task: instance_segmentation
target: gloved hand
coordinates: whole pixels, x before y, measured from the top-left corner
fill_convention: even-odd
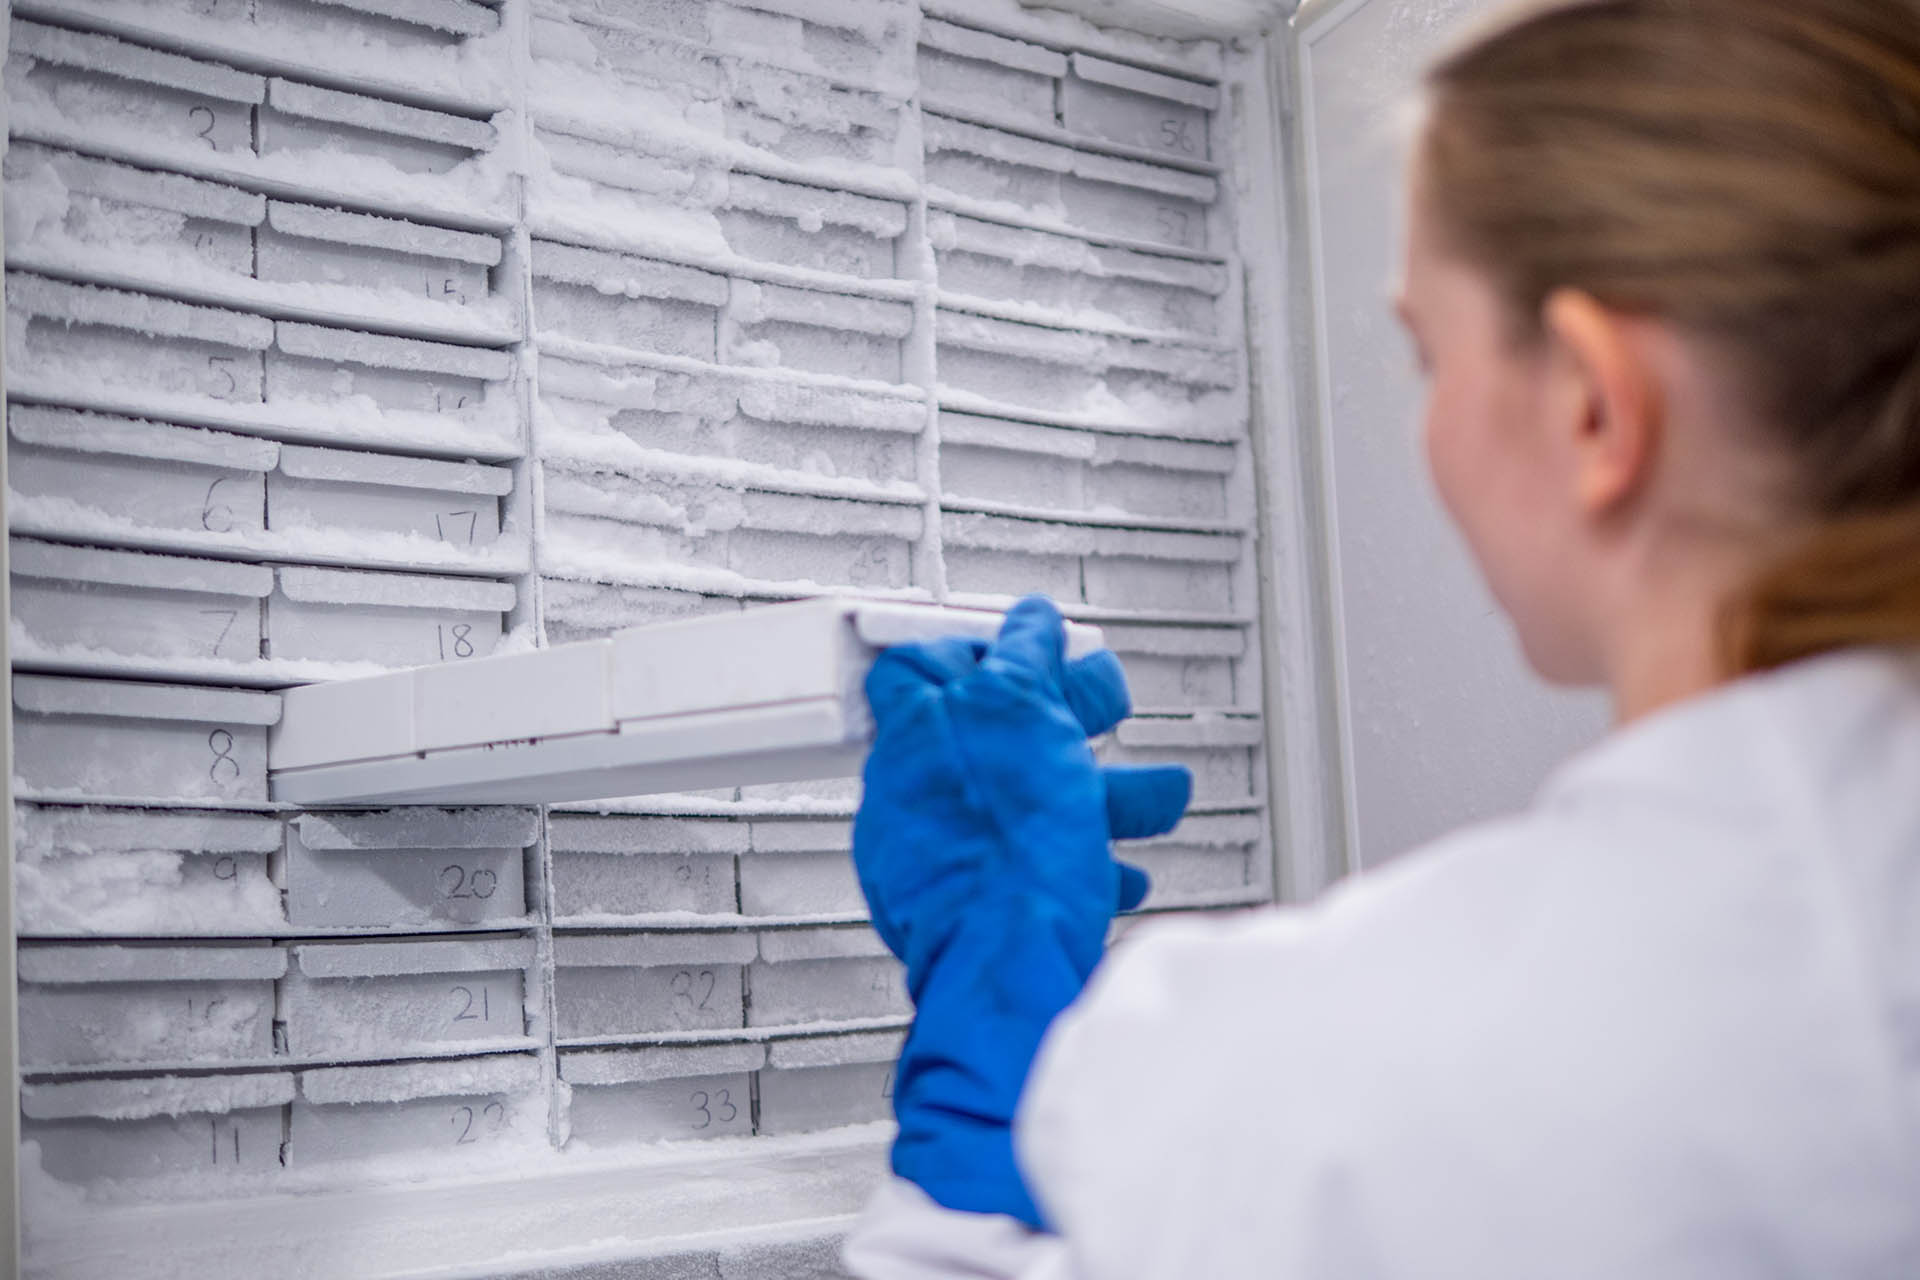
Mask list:
[[[1014,1163],[1010,1125],[1033,1058],[1050,1021],[1078,996],[1101,956],[1110,921],[1146,896],[1146,876],[1112,858],[1110,840],[1160,835],[1176,826],[1191,796],[1191,776],[1183,767],[1101,768],[1086,739],[1110,729],[1132,710],[1115,655],[1104,650],[1068,664],[1062,618],[1050,600],[1031,596],[1010,610],[996,643],[954,638],[891,648],[880,655],[865,682],[877,729],[854,829],[854,858],[875,927],[905,967],[917,1014],[895,1076],[894,1106],[899,1125],[892,1168],[948,1209],[1011,1215],[1037,1228],[1045,1225]]]

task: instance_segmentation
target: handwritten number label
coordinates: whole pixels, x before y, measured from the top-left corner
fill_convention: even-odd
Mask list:
[[[239,384],[233,370],[236,361],[235,357],[221,356],[208,356],[208,368],[225,386],[221,389],[210,392],[214,399],[230,399],[237,393]]]
[[[196,136],[207,143],[210,149],[218,151],[218,144],[211,135],[219,120],[212,109],[203,105],[195,105],[189,109],[188,114],[191,123],[202,126],[196,130]]]
[[[881,1096],[885,1099],[891,1100],[894,1095],[896,1069],[889,1069],[883,1081]]]
[[[1178,151],[1184,154],[1192,154],[1196,149],[1190,121],[1176,118],[1165,118],[1160,121],[1160,140],[1163,147]]]
[[[437,628],[440,659],[473,657],[475,653],[475,647],[471,639],[472,624],[456,624],[449,626],[442,624]]]
[[[485,1103],[477,1112],[473,1106],[463,1105],[455,1108],[451,1117],[453,1127],[457,1130],[455,1145],[462,1145],[480,1141],[474,1132],[477,1121],[488,1121],[483,1127],[488,1131],[497,1131],[504,1125],[506,1114],[504,1104],[498,1101]]]
[[[701,1118],[700,1122],[691,1126],[696,1131],[708,1129],[717,1121],[722,1124],[728,1124],[735,1120],[739,1114],[738,1107],[731,1102],[730,1089],[723,1088],[712,1092],[695,1090],[690,1096],[690,1103]]]
[[[1184,245],[1188,243],[1191,229],[1191,217],[1190,212],[1165,206],[1156,206],[1155,211],[1156,222],[1162,236]]]
[[[483,868],[469,869],[456,864],[442,868],[440,874],[443,896],[450,899],[489,899],[496,890],[498,877],[493,871]]]
[[[240,1160],[240,1135],[238,1123],[229,1122],[229,1131],[230,1143],[223,1144],[220,1128],[221,1122],[217,1116],[209,1120],[210,1135],[211,1163],[217,1166],[221,1164],[223,1148],[229,1145],[231,1150],[230,1162],[237,1165]]]
[[[469,1020],[490,1021],[490,989],[484,986],[479,988],[479,997],[476,1001],[473,989],[465,986],[454,986],[451,990],[452,994],[463,999],[462,1009],[451,1020],[455,1022]],[[474,1012],[477,1003],[480,1012]]]
[[[477,530],[478,510],[463,510],[436,514],[434,518],[438,535],[441,540],[451,543],[461,543],[468,546],[474,545]],[[461,523],[465,520],[464,539],[461,530]]]
[[[208,769],[210,779],[218,784],[225,776],[225,781],[238,782],[242,775],[242,768],[232,754],[236,741],[232,733],[224,729],[215,729],[209,733],[207,742],[213,756]]]
[[[224,619],[218,637],[213,641],[210,652],[217,657],[238,618],[238,610],[221,609],[199,611],[202,616]]]
[[[710,1009],[710,1002],[717,989],[717,975],[711,970],[690,971],[682,970],[673,975],[670,985],[675,999],[690,1011],[706,1011]]]
[[[204,497],[200,519],[203,529],[215,532],[227,532],[232,530],[235,524],[231,508],[217,501],[217,492],[220,486],[230,481],[232,477],[220,477],[211,482]]]
[[[215,861],[213,873],[215,879],[225,881],[237,881],[237,861],[232,855],[223,855]]]

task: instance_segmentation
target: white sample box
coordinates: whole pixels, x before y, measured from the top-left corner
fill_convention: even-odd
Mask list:
[[[1104,629],[1108,645],[1122,658],[1135,708],[1236,707],[1256,702],[1259,696],[1258,680],[1242,671],[1249,657],[1247,629],[1243,626],[1165,626],[1111,622]]]
[[[288,822],[285,851],[286,912],[294,926],[342,928],[407,928],[449,925],[508,925],[526,917],[526,849],[538,840],[538,813],[523,809],[442,810],[421,808],[386,812],[305,814]]]
[[[570,1138],[591,1146],[750,1135],[753,1131],[751,1074],[766,1063],[766,1046],[758,1043],[721,1043],[620,1049],[563,1051],[559,1056],[559,1071],[569,1097]]]
[[[1084,431],[943,410],[940,415],[942,484],[945,496],[989,511],[1010,506],[1112,516],[1116,513],[1162,520],[1223,521],[1229,514],[1228,482],[1239,466],[1236,445]]]
[[[267,652],[272,658],[369,663],[398,667],[482,657],[490,653],[502,636],[504,614],[514,607],[518,595],[512,584],[486,580],[287,566],[276,570],[277,586],[267,605]]]
[[[289,445],[281,447],[278,468],[266,478],[270,528],[283,532],[304,529],[335,529],[407,535],[462,549],[491,546],[500,536],[502,497],[512,490],[512,471],[504,467]]]
[[[37,506],[28,508],[36,527],[90,532],[104,521],[154,530],[243,534],[261,532],[265,522],[265,474],[277,464],[280,446],[268,441],[207,430],[44,406],[9,405],[8,487],[12,493],[49,507],[43,515]]]
[[[904,967],[888,951],[876,933],[864,926],[763,931],[759,936],[759,957],[749,970],[749,1025],[759,1027],[795,1025],[907,1015],[912,1006],[905,988]]]
[[[1209,128],[1212,111],[1219,106],[1219,89],[1214,85],[1118,63],[1077,51],[1069,56],[1071,72],[1062,83],[1061,106],[1063,123],[1070,131],[1165,155],[1172,160],[1196,162],[1210,158]]]
[[[272,946],[142,946],[29,944],[19,948],[19,1035],[22,1066],[32,1069],[127,1064],[211,1063],[270,1058],[274,1048],[275,983],[287,970],[286,952]]]
[[[956,592],[1007,596],[1042,590],[1057,599],[1118,608],[1137,608],[1147,601],[1157,611],[1218,615],[1234,609],[1234,570],[1242,554],[1242,535],[1236,532],[1191,532],[1043,522],[992,515],[949,512],[942,521],[950,587]]]
[[[24,644],[50,653],[253,663],[261,656],[263,598],[272,591],[273,569],[259,565],[72,546],[13,537],[10,541],[10,617]]]
[[[1267,897],[1264,849],[1266,826],[1264,815],[1252,811],[1240,813],[1206,813],[1189,815],[1173,833],[1150,841],[1126,843],[1116,851],[1117,856],[1142,868],[1152,879],[1152,888],[1144,906],[1148,909],[1196,907]]]
[[[742,854],[739,861],[740,911],[748,916],[806,916],[861,917],[866,909],[851,858],[851,833],[845,821],[805,820],[758,820],[752,823],[751,851]]]
[[[241,690],[19,675],[12,680],[15,711],[13,767],[16,791],[60,799],[258,802],[266,800],[267,728],[280,719],[281,696]]]
[[[281,995],[289,1052],[297,1057],[351,1060],[441,1051],[461,1046],[513,1043],[527,1038],[527,969],[534,957],[533,940],[525,937],[476,938],[296,944]]]
[[[737,171],[728,175],[726,201],[713,212],[730,249],[745,258],[863,278],[893,277],[897,272],[896,245],[908,222],[905,205],[855,193],[791,183]]]
[[[668,912],[731,913],[736,908],[735,857],[750,847],[747,823],[650,817],[553,813],[548,822],[551,897],[555,922],[603,922]]]
[[[533,652],[288,690],[288,717],[273,741],[276,797],[298,803],[541,803],[753,783],[851,776],[859,771],[872,730],[862,682],[876,654],[885,646],[951,634],[992,637],[1002,621],[993,613],[829,599],[656,625]],[[1075,624],[1067,630],[1070,654],[1099,647],[1099,631]]]
[[[39,1144],[39,1167],[58,1180],[77,1185],[106,1180],[165,1179],[198,1174],[273,1174],[281,1165],[286,1106],[294,1097],[294,1076],[278,1071],[196,1076],[175,1076],[26,1083],[21,1086],[21,1138]]]
[[[769,1046],[767,1066],[759,1073],[759,1133],[771,1135],[804,1132],[891,1119],[895,1067],[906,1034],[883,1031],[776,1040]]]
[[[912,329],[915,309],[907,302],[734,279],[721,333],[721,360],[731,364],[767,366],[894,384],[902,380],[902,341]]]
[[[265,355],[265,396],[271,404],[303,403],[333,406],[360,396],[381,409],[426,414],[478,424],[500,410],[489,398],[511,375],[512,358],[504,351],[282,321],[276,323],[274,345]]]
[[[539,240],[532,244],[532,304],[536,330],[574,339],[640,351],[712,361],[716,358],[718,317],[728,298],[728,282],[725,276],[675,264]]]
[[[281,821],[276,817],[242,813],[21,805],[16,808],[15,913],[21,936],[235,935],[279,931],[285,923],[280,891],[270,872],[270,858],[282,844]]]
[[[502,242],[495,236],[275,199],[268,204],[264,221],[257,233],[257,274],[260,281],[341,286],[398,293],[455,308],[473,307],[493,297],[489,275],[502,259]]]
[[[643,1036],[649,1033],[728,1030],[743,1027],[743,970],[757,953],[752,933],[673,932],[648,934],[568,934],[554,937],[554,992],[556,1033],[563,1038]]]
[[[258,194],[177,174],[155,172],[22,142],[9,149],[5,159],[5,180],[15,191],[64,192],[64,213],[30,222],[10,245],[15,255],[48,256],[81,271],[97,265],[97,255],[105,254],[117,269],[145,270],[162,265],[192,271],[196,277],[251,277],[254,264],[254,230],[266,218],[267,200]]]
[[[1056,110],[1057,81],[1067,73],[1067,57],[1057,51],[996,34],[964,27],[929,17],[920,25],[917,72],[926,104],[935,109],[990,119],[1018,128],[1050,130],[1058,125]]]
[[[326,1067],[299,1072],[299,1094],[292,1102],[288,1123],[288,1163],[296,1167],[385,1156],[431,1154],[439,1161],[456,1160],[509,1147],[536,1147],[545,1145],[545,1095],[538,1057],[522,1052],[391,1065]]]
[[[408,174],[444,174],[492,148],[498,137],[490,122],[275,77],[269,81],[264,103],[259,110],[258,151],[263,156],[291,153],[343,153],[382,160]]]
[[[1243,803],[1263,792],[1262,772],[1257,765],[1264,739],[1263,723],[1257,716],[1205,713],[1191,717],[1165,716],[1137,716],[1120,724],[1104,752],[1112,763],[1185,764],[1194,774],[1194,800],[1199,803]]]
[[[263,399],[264,353],[273,342],[274,322],[258,315],[185,303],[138,293],[73,284],[16,271],[7,273],[6,297],[10,342],[9,377],[27,375],[83,390],[112,389],[124,394],[168,393],[236,403],[258,403]]]

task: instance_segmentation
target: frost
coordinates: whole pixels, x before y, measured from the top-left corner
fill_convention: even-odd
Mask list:
[[[222,1114],[245,1109],[279,1106],[293,1100],[294,1081],[291,1075],[277,1073],[190,1077],[163,1075],[134,1080],[78,1081],[54,1084],[24,1084],[21,1089],[22,1114],[31,1120],[83,1117],[124,1120],[183,1114]]]
[[[314,1104],[360,1104],[397,1102],[426,1097],[473,1097],[493,1094],[530,1092],[540,1087],[539,1059],[519,1054],[504,1054],[444,1061],[411,1063],[386,1066],[355,1066],[306,1070],[299,1073],[299,1096]]]
[[[393,608],[438,609],[500,613],[514,608],[518,596],[513,584],[476,580],[285,566],[277,570],[279,590],[290,599],[305,603],[339,605],[364,605]]]
[[[263,350],[273,341],[274,323],[260,316],[188,304],[142,294],[66,283],[31,274],[10,273],[5,292],[9,309],[17,308],[28,315],[66,323],[103,326],[129,330],[149,336],[183,337],[248,350]]]

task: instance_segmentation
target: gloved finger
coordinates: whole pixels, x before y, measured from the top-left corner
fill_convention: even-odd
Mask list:
[[[1065,699],[1090,738],[1110,730],[1131,714],[1132,707],[1123,669],[1116,655],[1104,648],[1066,665],[1062,684]]]
[[[1045,685],[1059,688],[1062,682],[1065,648],[1064,622],[1057,606],[1046,596],[1034,595],[1023,598],[1008,611],[998,637],[986,661],[999,664],[1025,674]]]
[[[890,711],[929,686],[939,686],[959,679],[975,670],[988,648],[985,641],[966,637],[946,637],[935,640],[895,646],[882,651],[868,672],[864,685],[869,703],[877,717],[885,718]]]
[[[1118,866],[1120,877],[1118,900],[1118,911],[1127,912],[1136,909],[1147,897],[1151,888],[1151,879],[1145,871],[1129,863],[1119,862]]]
[[[1157,765],[1153,766],[1106,766],[1103,770],[1109,831],[1113,839],[1141,839],[1165,834],[1177,826],[1191,799],[1193,778],[1189,769],[1180,765]]]

